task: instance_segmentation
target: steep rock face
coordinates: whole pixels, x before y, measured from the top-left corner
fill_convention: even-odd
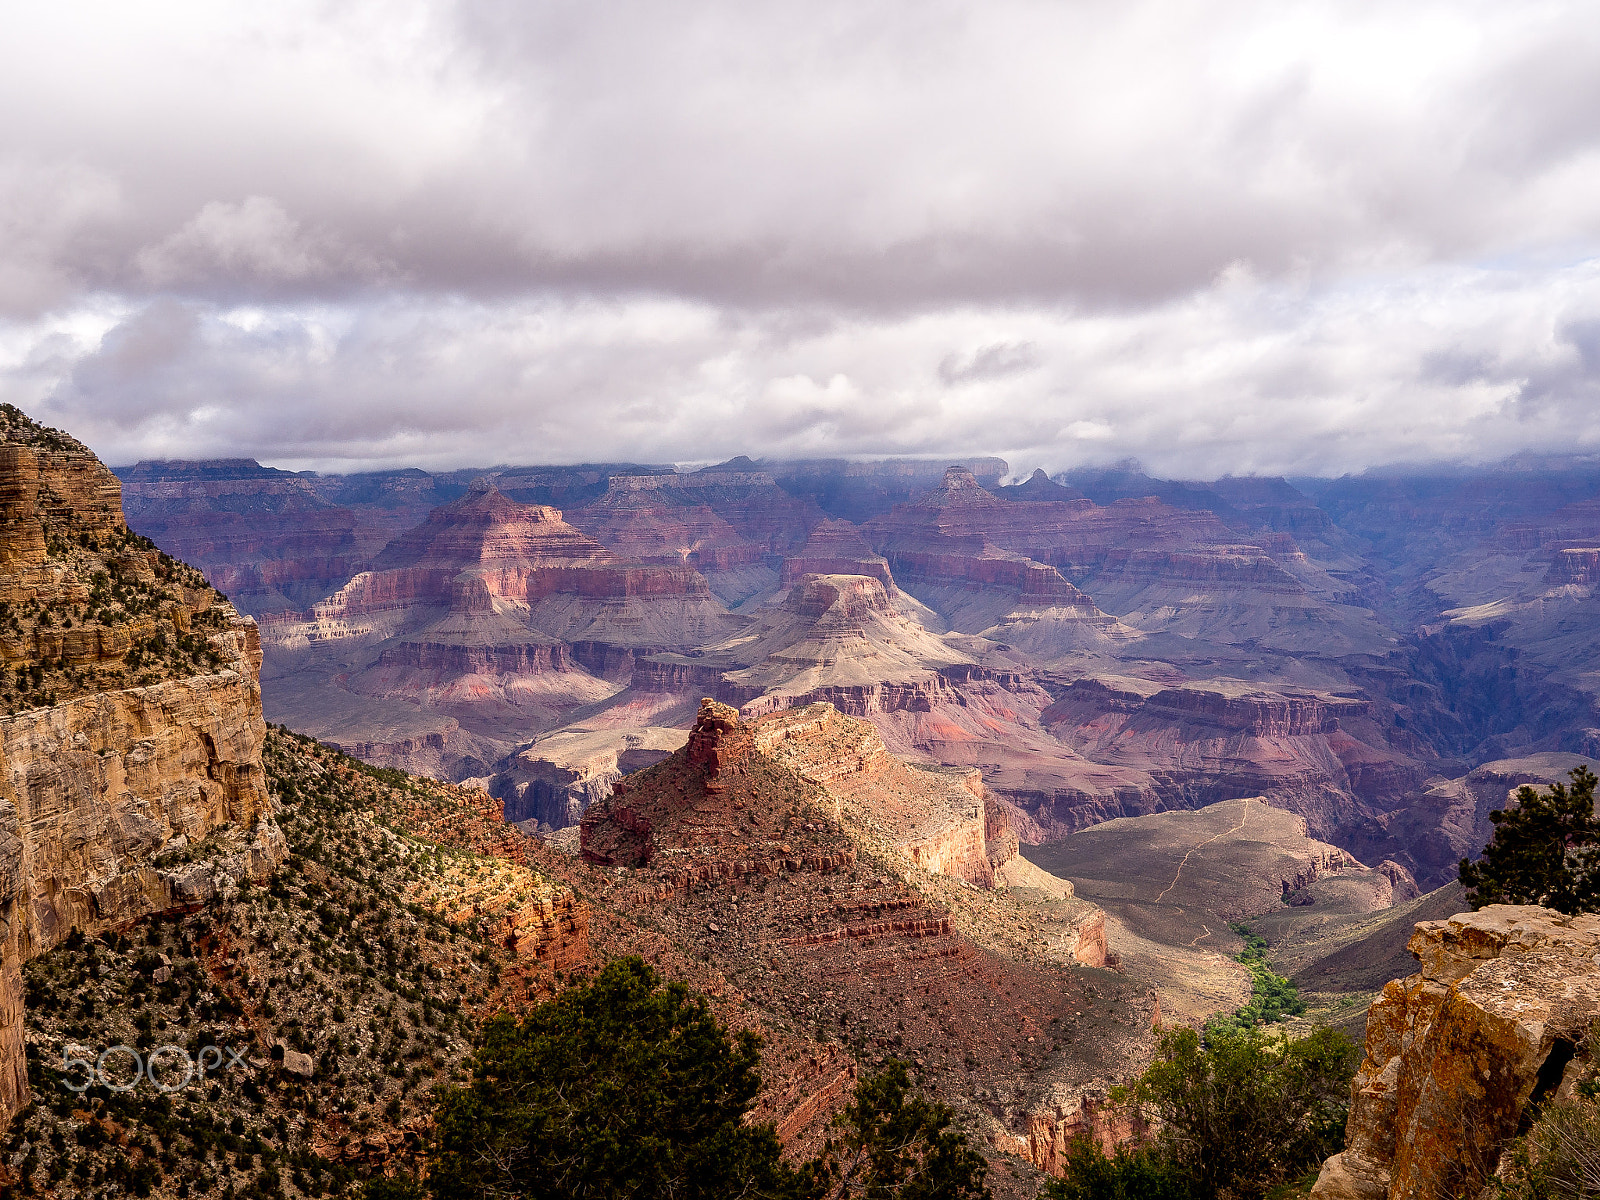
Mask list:
[[[1436,887],[1457,877],[1459,860],[1477,856],[1494,835],[1491,812],[1508,807],[1522,784],[1541,788],[1566,780],[1568,771],[1593,759],[1579,754],[1548,752],[1484,763],[1461,778],[1426,781],[1425,786],[1404,792],[1404,806],[1387,814],[1381,826],[1354,832],[1347,838],[1354,853],[1367,860],[1388,856],[1407,866],[1424,888]]]
[[[1143,772],[1166,807],[1193,807],[1241,794],[1263,794],[1306,818],[1317,836],[1333,839],[1366,814],[1393,808],[1423,783],[1422,764],[1343,735],[1341,722],[1361,719],[1369,709],[1363,698],[1263,688],[1237,680],[1213,680],[1172,687],[1133,677],[1101,676],[1075,679],[1039,719],[1056,738],[1098,764]],[[1014,797],[1042,826],[1082,828],[1109,814],[1102,801],[1065,792],[1048,798]],[[1091,807],[1080,817],[1072,810],[1085,800]]]
[[[813,528],[804,546],[783,561],[781,581],[785,586],[791,586],[807,575],[862,575],[877,579],[891,596],[896,590],[887,560],[873,550],[858,527],[847,522],[831,518],[823,521]]]
[[[1561,549],[1555,553],[1550,570],[1547,575],[1547,581],[1559,585],[1571,584],[1590,586],[1600,583],[1600,548],[1587,547]]]
[[[1502,1148],[1517,1133],[1527,1109],[1556,1090],[1576,1049],[1600,1012],[1600,917],[1568,917],[1542,908],[1495,905],[1443,921],[1420,922],[1408,947],[1419,962],[1420,973],[1389,984],[1369,1011],[1365,1056],[1354,1081],[1345,1151],[1325,1163],[1312,1195],[1320,1200],[1424,1200],[1476,1193],[1495,1170]]]
[[[1039,519],[1046,509],[1060,521],[1093,506],[1087,501],[1018,503],[1001,500],[982,487],[970,471],[952,465],[939,486],[913,504],[902,505],[868,523],[865,530],[873,547],[885,557],[899,584],[943,616],[960,632],[977,633],[993,629],[1011,645],[1037,638],[1046,629],[1059,654],[1073,647],[1133,637],[1063,576],[1053,563],[1036,558],[1029,550],[1048,543],[1040,539]]]
[[[6,442],[0,448],[0,590],[14,610],[35,614],[30,631],[11,618],[13,638],[0,644],[19,681],[37,666],[59,681],[60,694],[13,698],[13,711],[0,719],[0,1113],[8,1118],[29,1100],[22,1040],[21,962],[59,944],[75,928],[93,934],[126,927],[144,915],[199,905],[246,876],[260,879],[285,856],[260,758],[265,731],[257,682],[261,659],[255,624],[238,616],[186,568],[145,547],[122,523],[115,478],[82,445],[7,408],[0,415]],[[153,656],[139,686],[126,687],[128,671],[147,650]],[[107,644],[129,650],[125,661],[108,662]],[[53,624],[77,613],[70,630]]]
[[[685,743],[684,730],[646,727],[635,729],[570,730],[553,734],[511,757],[487,782],[488,793],[504,801],[505,820],[530,829],[559,829],[576,825],[587,807],[610,796],[616,783],[628,774],[656,764]]]

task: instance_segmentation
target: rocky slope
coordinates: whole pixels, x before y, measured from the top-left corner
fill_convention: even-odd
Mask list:
[[[598,904],[655,924],[712,959],[750,1001],[867,1061],[889,1052],[911,1060],[926,1088],[956,1106],[990,1146],[1057,1171],[1067,1140],[1083,1131],[1112,1141],[1126,1131],[1105,1107],[1106,1088],[1133,1070],[1149,1044],[1155,997],[1109,973],[1065,966],[1103,953],[1093,915],[1059,880],[1056,894],[1044,895],[1044,873],[1033,875],[1037,900],[1028,902],[969,887],[959,873],[992,853],[1004,862],[1011,846],[962,777],[917,774],[875,749],[870,728],[821,706],[746,723],[731,708],[706,701],[684,751],[628,779],[583,815],[581,857],[566,874]],[[958,840],[929,827],[942,805],[944,826],[968,831]],[[967,845],[964,858],[929,853]]]
[[[550,994],[555,974],[588,963],[587,908],[528,868],[520,839],[476,793],[375,771],[307,740],[273,730],[263,756],[267,784],[280,808],[288,864],[253,887],[247,878],[198,904],[85,939],[81,933],[27,965],[26,1044],[38,1098],[11,1129],[7,1184],[46,1186],[57,1195],[214,1195],[262,1190],[285,1197],[342,1194],[385,1167],[415,1162],[426,1138],[433,1085],[459,1078],[477,1022],[484,1014]],[[64,1065],[63,1056],[94,1061],[105,1046],[129,1046],[107,1058],[105,1084],[83,1088],[84,1068]],[[130,1051],[152,1058],[154,1080],[132,1078]]]
[[[29,1086],[24,1063],[22,965],[72,936],[120,929],[149,914],[194,908],[248,878],[262,878],[284,855],[260,760],[264,731],[257,681],[261,655],[253,622],[243,619],[190,568],[167,557],[125,527],[116,479],[84,446],[6,406],[0,412],[0,581],[6,629],[0,640],[8,714],[0,717],[0,913],[6,922],[0,948],[0,1112],[9,1117],[28,1102]]]
[[[1420,922],[1408,946],[1421,968],[1415,975],[1389,983],[1368,1014],[1365,1055],[1353,1084],[1345,1151],[1325,1162],[1312,1194],[1320,1200],[1411,1200],[1476,1194],[1498,1170],[1502,1150],[1525,1127],[1533,1108],[1549,1097],[1566,1095],[1593,1073],[1588,1035],[1600,1011],[1600,917],[1568,917],[1540,908],[1496,905],[1445,920]]]

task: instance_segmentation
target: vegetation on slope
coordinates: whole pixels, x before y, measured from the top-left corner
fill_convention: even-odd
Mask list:
[[[1172,1200],[1230,1195],[1248,1200],[1316,1169],[1326,1157],[1342,1148],[1351,1081],[1359,1054],[1343,1032],[1326,1028],[1294,1041],[1257,1030],[1226,1031],[1201,1039],[1192,1029],[1180,1028],[1163,1034],[1154,1063],[1120,1096],[1160,1122],[1160,1132],[1151,1144],[1107,1155],[1087,1140],[1073,1146],[1064,1179],[1046,1188],[1052,1200]]]
[[[1543,794],[1527,784],[1518,789],[1516,806],[1490,813],[1496,832],[1477,863],[1462,859],[1459,868],[1460,883],[1471,890],[1468,897],[1474,911],[1493,903],[1536,904],[1568,914],[1600,910],[1600,824],[1593,813],[1597,776],[1582,765],[1570,771],[1571,788],[1557,781]]]
[[[0,1183],[14,1194],[259,1197],[342,1195],[394,1162],[417,1162],[424,1148],[435,1085],[465,1076],[482,1016],[551,989],[553,980],[531,974],[484,926],[547,886],[534,872],[497,852],[518,835],[476,808],[473,792],[367,767],[307,740],[273,729],[264,755],[293,857],[272,880],[177,919],[155,919],[106,942],[75,939],[27,964],[27,1041],[35,1103],[11,1124],[0,1159]],[[156,1079],[134,1083],[130,1053],[114,1051],[105,1062],[106,1081],[75,1092],[88,1078],[80,1065],[63,1070],[63,1057],[91,1062],[115,1045],[147,1057],[158,1047]],[[185,1055],[209,1068],[183,1081]]]
[[[1207,1038],[1226,1031],[1242,1032],[1260,1025],[1281,1022],[1304,1013],[1307,1006],[1298,998],[1296,984],[1271,970],[1267,955],[1268,943],[1244,924],[1230,923],[1230,928],[1244,940],[1245,948],[1234,958],[1249,968],[1252,979],[1252,999],[1230,1015],[1213,1017],[1206,1025]]]
[[[821,1155],[797,1168],[786,1162],[772,1126],[746,1123],[759,1086],[760,1038],[748,1031],[733,1035],[716,1020],[706,999],[675,983],[665,985],[642,959],[613,960],[591,981],[537,1007],[519,1022],[501,1015],[485,1026],[470,1085],[441,1091],[437,1146],[424,1185],[434,1200],[468,1200],[479,1196],[709,1199],[726,1195],[793,1200],[848,1200],[979,1200],[987,1197],[985,1162],[952,1127],[954,1113],[945,1105],[908,1095],[906,1066],[896,1062],[861,1082]],[[402,1188],[373,1188],[379,1196]]]

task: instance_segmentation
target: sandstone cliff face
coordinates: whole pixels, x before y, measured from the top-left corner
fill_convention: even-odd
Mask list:
[[[1502,1149],[1515,1136],[1530,1106],[1558,1090],[1569,1064],[1600,1013],[1600,916],[1567,917],[1543,908],[1495,905],[1443,921],[1421,922],[1408,947],[1421,965],[1418,974],[1390,983],[1369,1011],[1365,1056],[1353,1084],[1346,1150],[1325,1163],[1312,1195],[1320,1200],[1422,1200],[1476,1194],[1496,1169]]]
[[[0,660],[16,670],[16,684],[0,683],[12,711],[0,719],[0,1115],[8,1117],[29,1099],[21,1039],[21,963],[59,944],[75,927],[91,934],[123,927],[148,914],[198,905],[246,876],[261,878],[285,856],[283,838],[274,823],[260,755],[265,731],[258,684],[261,655],[255,624],[237,614],[183,564],[173,562],[130,533],[122,523],[117,480],[80,444],[6,406],[0,416],[0,590],[10,637],[0,637]]]

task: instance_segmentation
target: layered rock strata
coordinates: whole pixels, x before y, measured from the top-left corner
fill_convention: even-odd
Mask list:
[[[1586,1064],[1576,1061],[1600,1012],[1600,916],[1567,917],[1543,908],[1496,905],[1445,920],[1419,923],[1408,947],[1421,968],[1417,974],[1390,983],[1369,1010],[1365,1054],[1353,1084],[1345,1151],[1325,1162],[1312,1195],[1320,1200],[1422,1200],[1476,1194],[1496,1171],[1503,1148],[1518,1134],[1531,1108],[1562,1089]]]
[[[646,562],[688,564],[700,570],[717,596],[731,606],[771,592],[777,582],[774,566],[805,541],[808,531],[823,517],[814,505],[779,488],[772,476],[744,457],[694,472],[611,476],[605,494],[570,515],[571,522],[617,553]]]
[[[383,760],[392,765],[448,771],[458,778],[488,774],[499,759],[535,733],[562,725],[574,711],[605,701],[621,690],[637,651],[683,650],[724,636],[741,624],[713,597],[703,576],[684,562],[651,564],[623,558],[568,523],[557,508],[514,502],[488,484],[478,484],[461,500],[434,510],[426,522],[391,542],[368,570],[304,614],[264,622],[264,635],[275,662],[267,697],[274,715],[346,747],[404,747],[420,738],[440,741],[440,747]]]
[[[262,466],[252,460],[224,460],[207,462],[145,462],[119,470],[128,522],[174,555],[197,566],[244,611],[254,613],[303,608],[333,591],[364,567],[381,544],[373,545],[354,513],[319,496],[311,478]]]
[[[1142,1063],[1157,1010],[1153,994],[1127,987],[1112,973],[1087,976],[1033,949],[1035,927],[1016,903],[917,865],[896,829],[917,823],[910,803],[915,769],[890,763],[872,746],[870,728],[820,705],[749,722],[730,707],[706,700],[684,750],[620,783],[612,796],[584,813],[581,842],[587,893],[623,912],[644,915],[727,972],[745,998],[807,1028],[825,1029],[856,1055],[893,1054],[915,1063],[927,1086],[961,1104],[986,1142],[1058,1171],[1059,1150],[1076,1130],[1110,1141],[1119,1131],[1101,1105],[1108,1088]],[[926,788],[948,789],[954,828],[974,842],[989,835],[983,807],[963,776],[932,774]],[[1022,952],[1007,958],[989,943],[996,924],[1018,923]]]
[[[196,907],[246,877],[260,879],[285,856],[260,758],[265,729],[257,680],[262,657],[254,623],[239,616],[192,572],[136,538],[122,523],[117,481],[82,445],[7,408],[0,415],[6,441],[0,447],[0,592],[7,600],[11,638],[0,638],[0,656],[17,672],[12,714],[0,717],[0,1112],[8,1117],[29,1100],[22,1040],[21,962],[60,944],[75,928],[90,934],[124,928],[146,915]],[[46,681],[45,691],[23,692],[23,678]]]

